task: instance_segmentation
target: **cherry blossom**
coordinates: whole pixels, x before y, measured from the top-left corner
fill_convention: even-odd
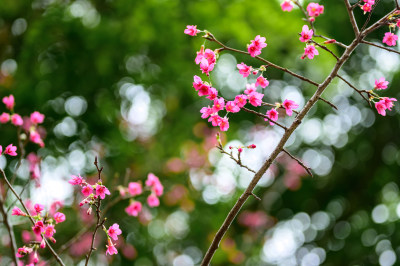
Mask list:
[[[225,105],[225,101],[222,97],[220,98],[218,100],[218,98],[214,100],[214,104],[212,108],[213,112],[215,112],[215,113],[219,111],[224,109]]]
[[[83,182],[83,178],[79,175],[79,176],[72,175],[72,179],[67,182],[73,185],[82,185],[84,181]]]
[[[306,45],[305,50],[304,48],[304,53],[301,58],[301,59],[305,59],[307,56],[309,59],[313,59],[315,55],[319,55],[319,54],[318,50],[313,46],[315,45]]]
[[[12,145],[13,144],[10,144],[5,148],[4,153],[9,155],[12,156],[17,156],[16,149],[17,151],[17,147]]]
[[[375,80],[375,86],[374,88],[378,90],[386,89],[389,86],[386,86],[390,83],[387,81],[386,82],[384,77],[382,77],[378,80]]]
[[[375,103],[375,108],[376,108],[378,113],[383,116],[386,116],[386,110],[387,108],[384,100],[382,100],[380,101]]]
[[[239,73],[245,78],[249,76],[251,71],[252,71],[252,67],[250,66],[248,66],[242,62],[241,64],[237,64],[237,68],[239,69]]]
[[[108,235],[114,240],[118,240],[118,235],[122,234],[122,232],[117,223],[114,223],[112,226],[111,225],[107,231]]]
[[[256,107],[259,106],[261,106],[262,100],[262,99],[264,96],[265,95],[257,92],[253,92],[248,95],[248,97],[249,103]]]
[[[65,214],[64,214],[60,212],[56,212],[54,215],[54,219],[56,223],[57,224],[65,221],[66,218]]]
[[[84,186],[81,191],[83,195],[87,197],[88,196],[91,194],[92,194],[93,190],[93,187],[90,185],[86,185],[88,186]]]
[[[142,209],[142,205],[141,203],[137,201],[133,201],[126,209],[125,207],[125,211],[128,215],[132,216],[136,216],[140,213]]]
[[[142,185],[140,183],[136,182],[130,182],[128,185],[128,189],[129,193],[133,196],[136,196],[142,194]]]
[[[113,243],[112,243],[110,239],[108,239],[108,245],[106,245],[107,249],[106,251],[106,255],[109,254],[109,255],[118,254],[118,252]]]
[[[398,36],[393,33],[390,32],[386,32],[385,34],[382,42],[388,45],[389,46],[395,46],[396,44],[397,39],[398,41]]]
[[[34,112],[30,115],[30,119],[33,124],[38,124],[43,123],[45,116],[42,114],[36,111]]]
[[[317,3],[309,3],[306,9],[307,9],[308,15],[312,17],[317,17],[323,13],[324,11],[324,6]]]
[[[220,124],[219,124],[221,132],[222,131],[227,131],[229,128],[229,122],[227,117],[223,117],[225,118],[221,118]]]
[[[192,36],[196,36],[198,32],[199,33],[201,31],[196,28],[198,26],[196,25],[188,25],[185,27],[187,27],[184,31],[184,33],[189,35]]]
[[[40,214],[43,209],[44,211],[44,206],[41,204],[36,204],[34,205],[34,209],[36,213],[36,214]]]
[[[312,38],[313,34],[313,30],[308,28],[307,24],[306,26],[305,24],[302,28],[301,37],[298,39],[302,42],[306,42],[310,40]]]
[[[45,231],[44,229],[45,236],[49,238],[53,236],[56,231],[54,228],[54,225],[48,225],[47,227],[46,225]]]
[[[289,0],[285,0],[285,1],[281,3],[281,7],[283,11],[290,12],[293,8],[292,2]]]
[[[269,81],[265,78],[263,76],[259,76],[256,81],[255,86],[258,87],[256,86],[261,86],[263,88],[267,87],[269,85]]]
[[[97,185],[96,188],[96,195],[100,197],[102,199],[106,198],[105,197],[105,195],[110,195],[110,191],[103,185]]]
[[[266,116],[267,114],[267,117],[271,119],[273,121],[277,121],[278,119],[278,112],[274,109],[270,109],[272,110],[267,111]],[[270,125],[274,125],[274,123],[265,118],[264,120],[267,121],[269,121]]]
[[[3,103],[5,104],[7,109],[12,110],[14,108],[15,104],[15,100],[13,95],[9,95],[7,98],[7,96],[2,98]]]
[[[14,207],[12,210],[12,215],[17,216],[26,216],[27,214],[22,211],[22,210],[17,207]]]
[[[23,125],[23,120],[19,114],[12,114],[11,117],[11,123],[16,126],[20,126]]]
[[[219,126],[221,122],[221,119],[223,119],[219,116],[215,114],[216,115],[211,115],[209,119],[208,118],[208,122],[211,122],[213,126]]]
[[[234,101],[236,105],[240,108],[244,107],[246,105],[248,97],[246,95],[240,94],[242,95],[238,95],[236,96]]]
[[[160,202],[157,196],[153,194],[150,194],[147,199],[147,202],[150,207],[155,207],[159,206]]]
[[[212,107],[211,109],[208,105],[208,107],[204,107],[199,111],[202,113],[201,118],[205,119],[209,117],[210,115],[214,113],[212,109]]]
[[[291,116],[293,112],[292,109],[295,109],[299,107],[300,106],[293,101],[291,100],[287,100],[286,98],[282,104],[282,108],[283,106],[286,110],[286,114],[289,116]]]
[[[226,104],[225,108],[227,112],[229,112],[236,113],[240,111],[240,109],[236,104],[234,101],[228,101]]]
[[[3,124],[8,122],[10,119],[10,114],[6,113],[3,112],[0,116],[0,123],[4,123]]]

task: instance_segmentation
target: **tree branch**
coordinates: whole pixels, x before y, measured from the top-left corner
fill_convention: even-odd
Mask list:
[[[226,154],[239,165],[239,166],[244,168],[251,172],[255,173],[257,172],[253,170],[247,166],[242,164],[242,163],[239,156],[240,156],[239,154],[238,159],[235,158],[232,153],[229,153],[224,150],[221,144],[220,143],[217,147],[220,151],[221,153]]]
[[[2,223],[3,222],[8,232],[10,240],[10,243],[12,255],[11,256],[15,264],[15,265],[19,265],[18,262],[18,258],[16,257],[17,249],[15,237],[13,229],[13,225],[9,222],[7,211],[5,207],[5,204],[2,193],[0,191],[0,212],[2,213],[3,219]]]
[[[372,107],[371,103],[368,98],[363,95],[362,92],[364,92],[358,89],[348,81],[341,76],[337,74],[336,76],[346,83],[347,85],[353,89],[366,101],[367,101],[367,102],[370,106],[371,107]]]
[[[353,28],[354,34],[355,32],[356,38],[360,33],[360,32],[357,25],[354,15],[352,6],[350,5],[349,0],[344,0],[344,1],[348,15],[349,15],[350,21]]]
[[[321,97],[319,97],[319,101],[320,100],[326,103],[336,110],[338,110],[338,109],[334,104],[327,100]]]
[[[400,52],[396,50],[380,45],[370,42],[363,40],[361,42],[368,45],[373,46],[378,48],[383,49],[387,51],[395,53],[400,54]]]
[[[281,150],[285,153],[294,160],[305,169],[306,172],[312,177],[313,177],[313,175],[311,171],[311,168],[307,167],[303,162],[289,153],[286,149],[283,149]]]

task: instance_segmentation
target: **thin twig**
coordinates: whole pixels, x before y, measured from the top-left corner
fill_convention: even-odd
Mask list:
[[[238,158],[238,159],[235,158],[232,153],[229,153],[224,150],[222,146],[223,145],[218,145],[217,147],[220,151],[221,153],[226,154],[239,165],[239,166],[244,168],[251,172],[255,173],[257,172],[253,170],[247,166],[242,164],[242,163],[239,157]],[[240,156],[240,153],[239,154]]]
[[[243,107],[242,106],[242,110],[247,111],[245,112],[256,114],[256,115],[264,118],[277,125],[286,131],[287,129],[287,127],[277,122],[272,120],[267,116],[263,114],[247,108]]]
[[[311,168],[307,167],[303,162],[289,153],[286,149],[283,149],[281,150],[285,153],[294,160],[305,169],[306,172],[312,177],[313,177],[313,175],[311,171]]]
[[[321,97],[319,97],[319,101],[320,100],[326,103],[336,110],[338,110],[338,109],[334,104],[327,100]]]
[[[18,259],[16,255],[17,253],[17,249],[15,237],[13,229],[13,225],[9,222],[7,211],[5,207],[5,204],[2,193],[0,191],[0,212],[2,213],[3,219],[1,222],[4,223],[5,226],[8,232],[10,240],[11,251],[12,255],[11,256],[15,264],[15,265],[19,265],[18,263]]]
[[[344,1],[346,8],[347,12],[349,16],[350,21],[353,28],[354,34],[355,32],[356,37],[359,36],[360,32],[355,19],[352,6],[350,5],[349,0],[344,0]]]
[[[287,73],[299,79],[307,82],[315,86],[318,86],[319,84],[301,75],[295,73],[289,70],[288,69],[275,64],[259,56],[254,57],[271,67],[278,69]],[[220,50],[225,50],[232,51],[238,53],[249,55],[249,53],[248,52],[232,48],[225,45],[216,39],[211,33],[207,32],[206,36],[203,38],[205,38],[210,41],[216,42],[217,43],[221,46]]]
[[[400,10],[400,6],[398,0],[394,0],[395,4],[397,9]]]
[[[2,175],[9,188],[18,200],[28,215],[28,217],[33,225],[35,224],[35,222],[30,213],[28,209],[21,198],[10,183],[7,178],[3,170],[3,169],[0,168],[0,172]],[[64,266],[65,265],[59,256],[54,250],[50,244],[44,236],[43,239],[46,243],[46,245],[49,249],[52,254],[60,265]]]
[[[305,20],[308,22],[314,33],[316,32],[316,30],[313,24],[312,20],[310,20],[310,18],[307,12],[299,2],[300,1],[296,0],[294,2],[295,5],[297,5],[304,15],[305,16]]]
[[[362,43],[373,46],[378,48],[383,49],[387,51],[395,53],[400,54],[400,52],[396,50],[380,45],[370,42],[363,40]]]
[[[346,49],[348,46],[336,40],[335,40],[334,44],[337,44],[338,46],[342,46],[341,47]],[[330,40],[333,38],[329,38],[325,36],[321,35],[314,34],[314,37],[317,37],[322,38],[326,40]]]
[[[362,92],[366,92],[358,89],[348,81],[342,77],[343,76],[337,74],[336,76],[346,83],[346,84],[357,92],[370,106],[371,107],[372,107],[371,103],[368,98],[363,95]]]
[[[261,201],[261,198],[256,195],[252,192],[251,191],[251,195],[256,199],[260,201]]]
[[[334,54],[333,51],[332,51],[328,48],[327,47],[320,44],[312,40],[310,40],[310,41],[322,49],[328,52],[337,60],[339,60],[339,57]]]
[[[380,0],[376,0],[376,1],[371,11],[370,11],[368,16],[364,24],[361,29],[361,31],[364,31],[370,20],[373,12],[378,4]]]

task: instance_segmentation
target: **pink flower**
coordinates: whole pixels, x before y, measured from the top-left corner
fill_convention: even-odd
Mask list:
[[[30,119],[33,124],[38,124],[43,123],[45,116],[42,114],[36,111],[34,112],[30,115]]]
[[[261,49],[266,47],[268,45],[265,43],[266,39],[265,37],[260,37],[260,35],[257,35],[254,40],[251,41],[251,45],[252,43],[257,49]]]
[[[116,223],[115,222],[112,226],[111,225],[107,231],[108,235],[114,240],[118,240],[118,235],[122,234],[122,232],[119,228],[119,225]]]
[[[23,120],[19,114],[15,114],[11,115],[11,123],[16,126],[20,126],[23,125]]]
[[[19,258],[20,258],[26,255],[31,253],[33,250],[34,249],[30,248],[23,246],[25,247],[19,248],[18,248],[16,256]]]
[[[240,109],[236,104],[234,101],[228,101],[226,104],[225,108],[227,112],[229,112],[236,113],[240,111]]]
[[[40,214],[41,211],[44,210],[44,206],[41,204],[36,204],[34,205],[34,209],[36,213],[36,214]]]
[[[88,186],[84,186],[81,191],[84,196],[86,197],[90,195],[91,193],[92,195],[93,189],[91,185],[86,185]]]
[[[209,95],[209,93],[210,87],[208,85],[204,84],[202,84],[198,90],[198,95],[201,96],[205,96]]]
[[[368,12],[371,12],[372,8],[372,5],[367,3],[362,6],[361,7],[361,8],[364,12],[364,14]]]
[[[399,27],[400,29],[400,19],[398,19],[396,23],[397,27]]]
[[[200,32],[197,28],[196,30],[197,25],[187,25],[185,31],[184,29],[184,33],[189,35],[192,36],[196,36],[198,32],[199,33]]]
[[[281,7],[283,11],[285,11],[290,12],[293,8],[292,2],[289,0],[285,0],[285,1],[281,3]]]
[[[214,104],[212,108],[213,112],[216,113],[221,110],[223,110],[225,106],[225,102],[223,98],[222,97],[220,98],[218,100],[218,98],[214,100]]]
[[[398,100],[394,98],[382,97],[381,99],[383,100],[386,107],[390,112],[391,110],[391,109],[394,105],[394,103],[393,102]]]
[[[142,204],[139,202],[137,201],[132,202],[126,209],[125,207],[125,211],[128,215],[133,216],[137,216],[142,209]]]
[[[153,194],[150,194],[147,199],[147,204],[148,202],[149,207],[155,207],[159,206],[160,202],[157,196]]]
[[[199,88],[203,85],[203,81],[202,80],[199,76],[195,75],[194,78],[193,86],[197,92],[198,89],[199,91]]]
[[[303,58],[308,57],[309,59],[313,59],[315,55],[319,55],[319,53],[317,49],[312,45],[306,45],[305,50],[304,48],[304,53],[301,58],[301,59],[305,59]]]
[[[249,94],[255,91],[256,91],[256,87],[255,83],[250,83],[252,84],[246,84],[246,90],[244,92],[245,94]]]
[[[282,102],[282,106],[286,109],[286,114],[289,116],[293,115],[292,114],[292,109],[295,109],[299,107],[299,105],[294,102],[295,101],[285,99],[283,103]]]
[[[256,107],[259,106],[261,106],[263,96],[265,95],[257,92],[252,92],[252,93],[248,95],[248,97],[249,103]]]
[[[375,104],[375,108],[376,108],[378,113],[383,116],[386,116],[386,112],[385,110],[387,109],[386,105],[385,100],[382,100],[376,103]]]
[[[163,193],[163,185],[159,182],[157,183],[154,185],[153,184],[152,190],[156,195],[157,196],[161,196]]]
[[[31,142],[32,140],[32,142],[37,144],[41,147],[44,147],[44,143],[40,135],[37,131],[33,130],[31,130],[30,133],[29,138]]]
[[[274,109],[270,109],[272,110],[267,111],[266,116],[267,114],[267,117],[271,119],[273,121],[277,121],[278,119],[278,112]],[[263,119],[266,121],[269,121],[270,125],[274,125],[275,123],[272,122],[267,119]]]
[[[25,214],[22,210],[17,207],[14,207],[12,211],[12,215],[17,216],[25,216],[28,214]]]
[[[145,181],[146,186],[151,187],[157,184],[158,183],[160,183],[159,178],[152,173],[149,173],[147,178],[146,183]]]
[[[130,182],[128,186],[128,190],[131,195],[134,196],[140,195],[142,192],[142,185],[140,183],[136,182]],[[115,238],[114,240],[116,240]]]
[[[60,223],[65,221],[66,217],[65,214],[61,213],[62,212],[58,212],[54,214],[54,217],[56,224]]]
[[[388,84],[390,83],[387,80],[386,82],[384,77],[382,77],[378,80],[375,80],[375,86],[374,88],[378,90],[386,89]]]
[[[39,220],[39,222],[38,220],[32,228],[33,232],[37,235],[39,235],[44,232],[44,226],[43,221]]]
[[[54,228],[54,225],[48,225],[48,227],[47,225],[45,229],[44,233],[45,231],[45,236],[49,238],[53,236],[56,231]]]
[[[6,113],[3,112],[0,116],[0,123],[4,123],[3,124],[8,122],[10,119],[10,114]]]
[[[82,185],[83,181],[83,179],[80,175],[78,176],[72,175],[72,179],[67,182],[70,183],[72,185]]]
[[[3,103],[5,104],[7,109],[12,110],[14,108],[15,104],[14,96],[11,93],[11,95],[7,97],[7,96],[2,98]]]
[[[214,69],[214,65],[216,64],[212,63],[214,64],[210,64],[207,60],[203,58],[200,63],[200,68],[202,71],[202,73],[207,74],[205,75],[209,76],[209,72],[210,72]]]
[[[209,93],[210,86],[206,85],[201,79],[201,78],[196,75],[194,77],[193,87],[194,87],[197,92],[198,90],[198,95],[201,96],[208,95]]]
[[[387,44],[389,46],[395,46],[396,44],[397,39],[398,41],[398,36],[393,33],[389,32],[386,32],[384,37],[383,39],[383,43]]]
[[[96,188],[96,195],[100,197],[102,199],[104,199],[106,194],[109,195],[110,195],[110,191],[103,185],[97,185]]]
[[[215,88],[211,87],[209,88],[208,97],[205,98],[207,98],[213,101],[213,100],[217,98],[218,94],[218,92]]]
[[[267,87],[269,85],[269,81],[265,78],[263,76],[259,76],[256,81],[255,86],[258,87],[256,86],[261,86],[263,88]]]
[[[324,12],[324,6],[320,5],[316,3],[309,3],[306,9],[307,9],[308,15],[312,17],[316,17],[320,15]]]
[[[236,96],[234,101],[236,105],[240,108],[244,107],[246,105],[248,97],[246,95],[240,94],[242,95],[238,95]]]
[[[209,105],[208,107],[203,107],[200,111],[202,114],[201,118],[205,119],[209,117],[212,113],[213,115],[213,111],[211,107],[210,109]]]
[[[4,153],[9,155],[12,156],[17,156],[16,149],[17,151],[17,147],[12,145],[13,144],[10,144],[5,148]]]
[[[226,117],[222,118],[221,119],[220,124],[219,124],[221,132],[222,131],[227,131],[229,129],[229,125],[228,118]]]
[[[208,118],[208,122],[211,122],[213,126],[219,126],[221,122],[221,118],[222,119],[220,116],[216,115],[211,115],[209,119]]]
[[[204,52],[204,47],[203,45],[198,53],[197,51],[197,55],[195,59],[196,64],[200,64],[200,68],[202,71],[204,73],[208,75],[213,69],[216,61],[216,56],[214,52],[212,50],[208,49],[207,48]]]
[[[204,51],[204,45],[202,45],[200,49],[200,51],[196,52],[197,56],[196,54],[195,62],[196,64],[200,64],[201,61],[204,57],[205,52]]]
[[[307,24],[306,26],[305,24],[302,28],[302,30],[300,40],[302,42],[306,42],[312,38],[313,34],[313,30],[308,28]]]
[[[248,50],[249,54],[253,57],[255,57],[261,54],[261,49],[257,48],[254,44],[250,44],[249,46],[248,44]]]
[[[112,243],[110,239],[108,239],[108,245],[106,245],[107,249],[106,251],[106,255],[109,254],[109,255],[118,254],[118,252],[113,243]]]
[[[252,67],[250,66],[248,66],[242,62],[241,64],[237,64],[237,68],[239,69],[239,73],[245,78],[249,76],[250,72],[252,71]]]

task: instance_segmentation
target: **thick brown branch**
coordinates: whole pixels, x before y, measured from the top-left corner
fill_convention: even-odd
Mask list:
[[[285,153],[294,160],[305,169],[306,172],[312,177],[313,177],[311,170],[311,168],[307,167],[303,162],[289,153],[286,149],[282,149],[283,152]]]
[[[354,16],[353,9],[349,2],[349,0],[344,0],[344,1],[348,15],[349,15],[350,21],[353,28],[353,30],[356,36],[358,36],[360,33],[359,29],[357,25],[357,23]]]

